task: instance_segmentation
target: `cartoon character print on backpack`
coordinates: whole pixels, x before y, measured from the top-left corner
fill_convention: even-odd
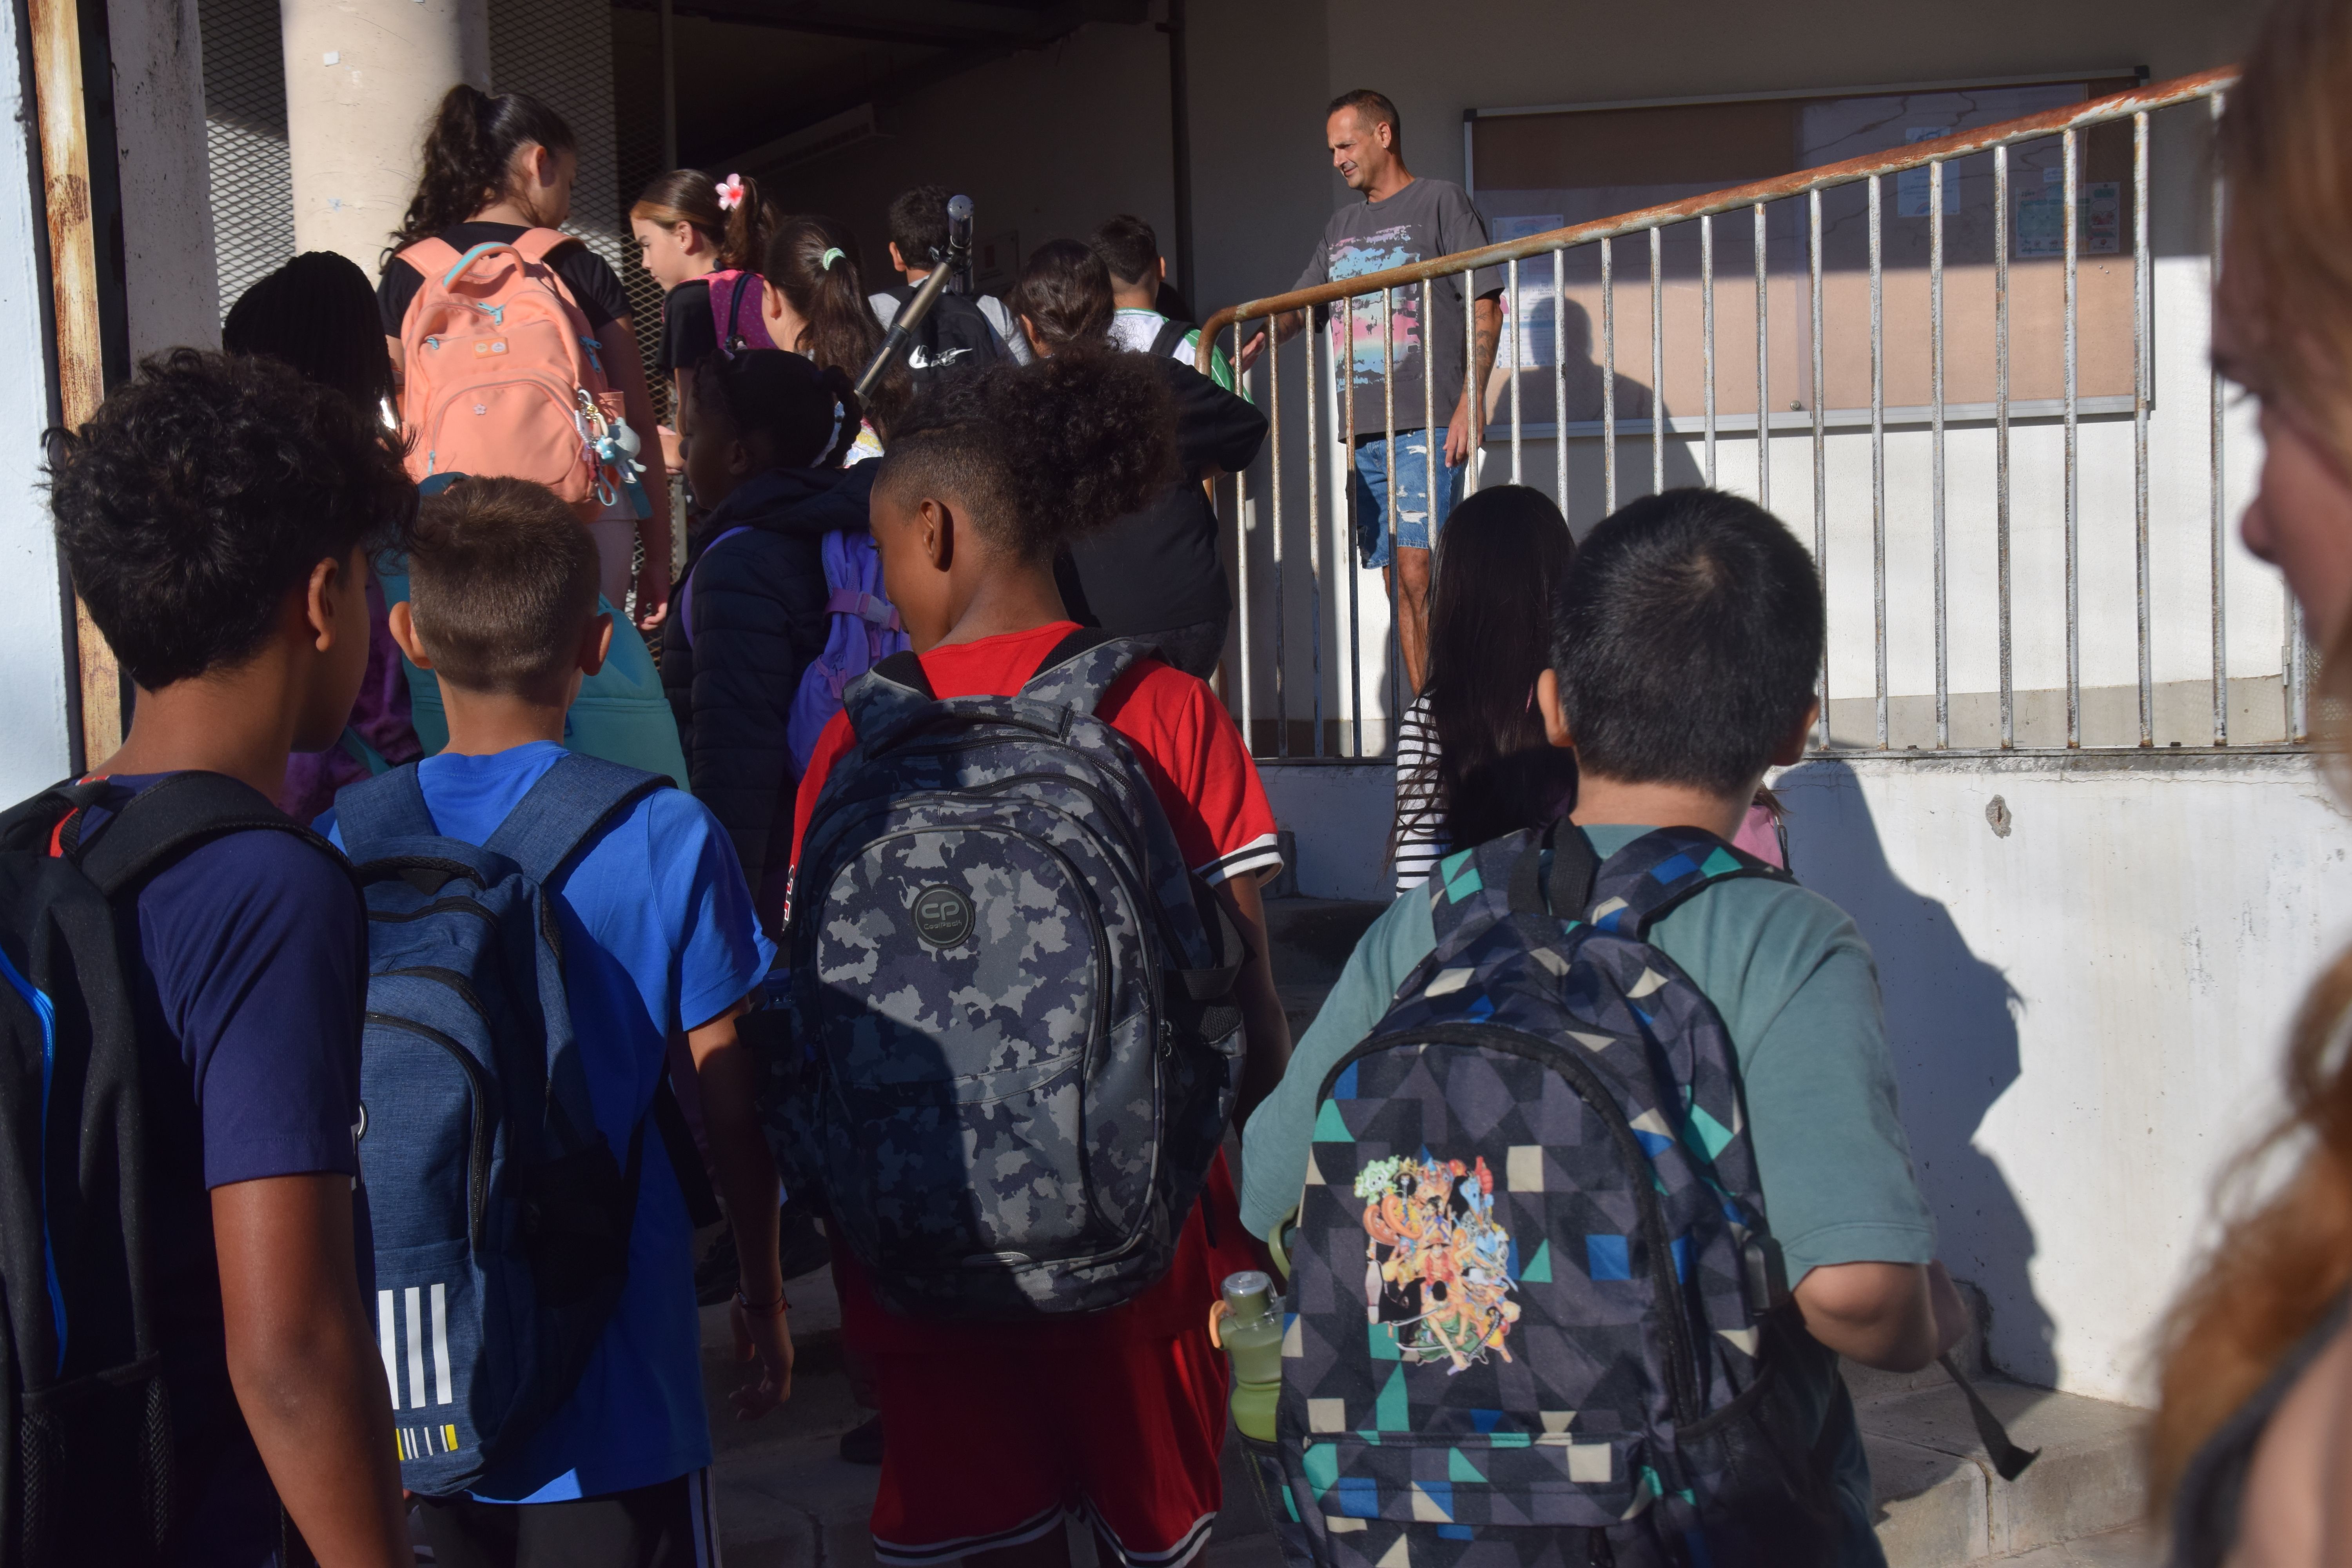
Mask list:
[[[1824,1479],[1800,1472],[1808,1446],[1771,1371],[1768,1237],[1729,1036],[1712,1005],[1674,963],[1641,938],[1650,921],[1701,888],[1730,876],[1784,876],[1696,829],[1646,835],[1599,869],[1583,921],[1555,920],[1538,889],[1565,874],[1528,832],[1448,858],[1430,887],[1437,942],[1373,1035],[1341,1059],[1322,1086],[1297,1240],[1279,1423],[1286,1466],[1317,1509],[1329,1561],[1344,1568],[1449,1563],[1474,1541],[1514,1546],[1523,1563],[1813,1563],[1831,1522]]]
[[[825,1187],[834,1218],[887,1305],[929,1316],[990,1318],[1095,1310],[1128,1299],[1163,1274],[1225,1124],[1239,1018],[1228,1001],[1234,969],[1213,963],[1231,942],[1213,945],[1173,834],[1125,741],[1093,711],[1142,647],[1116,641],[1055,658],[1017,697],[930,698],[912,654],[893,657],[851,689],[847,708],[858,742],[831,772],[803,842],[792,923],[795,1004],[809,1070],[788,1090],[779,1139]]]

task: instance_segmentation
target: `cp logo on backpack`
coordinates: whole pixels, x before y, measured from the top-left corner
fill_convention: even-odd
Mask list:
[[[430,1496],[461,1492],[556,1410],[571,1393],[624,1287],[646,1126],[640,1121],[621,1157],[597,1128],[564,986],[562,930],[549,885],[572,855],[603,825],[667,779],[568,752],[532,787],[485,846],[439,835],[412,764],[347,787],[337,797],[338,827],[358,870],[369,920],[369,978],[361,1071],[365,1128],[358,1147],[373,1222],[378,1335],[405,1488]]]
[[[826,1195],[835,1226],[888,1306],[915,1315],[987,1319],[1092,1310],[1127,1300],[1162,1277],[1228,1120],[1240,1016],[1228,999],[1239,961],[1239,938],[1188,870],[1148,781],[1122,737],[1094,710],[1144,647],[1075,633],[1015,697],[934,698],[914,654],[893,654],[849,690],[845,708],[857,742],[828,775],[803,840],[789,940],[802,1056],[781,1063],[779,1147]]]
[[[1660,915],[1716,881],[1786,875],[1695,828],[1652,832],[1596,868],[1581,832],[1561,825],[1550,843],[1523,832],[1448,858],[1429,885],[1436,942],[1372,1035],[1340,1058],[1321,1085],[1296,1241],[1276,1437],[1283,1489],[1320,1556],[1336,1568],[1444,1568],[1478,1543],[1560,1563],[1672,1564],[1813,1563],[1825,1561],[1833,1502],[1779,1366],[1790,1349],[1730,1039],[1713,1005],[1643,933]]]

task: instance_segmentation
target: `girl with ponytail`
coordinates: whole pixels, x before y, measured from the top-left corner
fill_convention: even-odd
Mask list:
[[[884,339],[884,330],[869,306],[853,237],[845,226],[830,217],[803,215],[785,217],[775,227],[765,255],[763,307],[768,333],[779,347],[805,355],[820,367],[841,369],[854,381],[863,372]],[[911,392],[903,363],[897,363],[873,390],[866,407],[871,439],[860,443],[873,456],[906,405]]]
[[[422,241],[439,239],[461,254],[485,244],[513,244],[533,230],[559,230],[568,218],[578,163],[573,132],[555,110],[524,92],[488,95],[461,81],[445,94],[425,139],[418,184],[384,258],[377,291],[380,317],[398,382],[404,377],[404,324],[425,281],[420,270],[399,252]],[[610,387],[622,394],[626,422],[641,439],[642,481],[652,513],[639,521],[625,497],[589,524],[599,546],[601,591],[618,609],[633,587],[632,563],[642,544],[643,566],[633,575],[638,626],[649,632],[664,618],[669,594],[670,528],[667,474],[625,289],[611,266],[577,240],[550,248],[544,258],[595,335],[595,356]]]
[[[740,339],[751,348],[772,348],[761,317],[759,275],[778,216],[752,179],[730,172],[723,180],[690,168],[660,174],[646,187],[628,216],[644,267],[664,292],[663,331],[656,370],[673,381],[672,418],[689,398],[695,370],[727,341]],[[733,284],[721,301],[714,293],[713,280]],[[722,316],[730,330],[719,330]]]

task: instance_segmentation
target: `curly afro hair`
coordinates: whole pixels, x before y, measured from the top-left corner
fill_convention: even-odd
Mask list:
[[[274,360],[180,349],[152,358],[77,431],[50,431],[47,474],[57,541],[77,591],[119,659],[140,687],[151,690],[247,660],[265,642],[285,596],[323,560],[345,561],[355,548],[404,545],[417,503],[394,435],[349,399]]]
[[[1143,508],[1179,477],[1174,404],[1161,374],[1148,355],[1107,351],[1058,355],[1024,366],[1007,362],[933,387],[907,415],[893,436],[876,489],[895,496],[932,489],[962,500],[990,542],[1024,563],[1048,560],[1070,540]]]

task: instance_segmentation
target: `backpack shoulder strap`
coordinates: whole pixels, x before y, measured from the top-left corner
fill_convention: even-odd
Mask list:
[[[428,282],[436,277],[443,276],[461,259],[461,253],[447,242],[436,237],[430,237],[415,242],[399,252],[398,258],[409,264]]]
[[[568,751],[542,775],[485,844],[484,850],[508,858],[536,882],[546,883],[582,844],[624,807],[660,788],[672,787],[668,777]]]
[[[1545,847],[1534,830],[1521,830],[1447,856],[1441,860],[1426,883],[1437,952],[1450,952],[1461,932],[1509,913],[1541,914],[1543,906],[1534,889]]]
[[[412,763],[345,787],[336,796],[337,824],[351,859],[362,863],[379,858],[380,847],[391,839],[437,837],[439,832],[423,796],[417,764]]]
[[[309,843],[350,874],[350,861],[323,837],[284,815],[267,796],[238,781],[218,773],[190,772],[174,774],[137,794],[88,845],[78,843],[68,852],[82,871],[110,900],[143,882],[186,851],[227,834],[253,830],[281,831]]]
[[[1623,935],[1640,937],[1661,917],[1706,887],[1724,880],[1750,877],[1794,882],[1788,873],[1738,849],[1703,828],[1678,826],[1659,829],[1643,836],[1609,858],[1594,876],[1586,919],[1596,927]]]
[[[910,650],[902,650],[879,660],[866,674],[848,687],[844,695],[844,710],[861,744],[870,748],[886,732],[897,730],[914,711],[939,700],[918,656]]]
[[[1192,322],[1170,319],[1163,321],[1150,347],[1150,353],[1156,356],[1172,356],[1187,336],[1197,329]]]
[[[1094,713],[1107,692],[1145,655],[1155,650],[1149,642],[1115,636],[1097,628],[1081,628],[1066,635],[1043,658],[1038,668],[1017,694],[1024,700],[1088,714]]]
[[[543,264],[551,254],[566,246],[585,243],[577,237],[551,227],[536,226],[528,229],[512,242],[513,248],[530,262]]]

